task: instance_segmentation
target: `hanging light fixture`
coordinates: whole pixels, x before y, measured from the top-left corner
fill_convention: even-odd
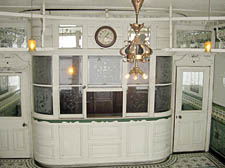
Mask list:
[[[33,38],[32,40],[32,26],[33,18],[32,20],[33,10],[33,0],[31,0],[31,36],[28,43],[29,51],[35,51],[36,49],[36,42]]]
[[[134,66],[130,71],[130,72],[124,77],[128,79],[131,75],[133,75],[133,79],[136,80],[138,79],[138,75],[141,75],[143,79],[148,79],[148,75],[144,73],[141,69],[138,64],[140,62],[144,63],[149,61],[149,59],[153,52],[149,45],[148,41],[144,40],[143,42],[140,38],[140,31],[144,26],[144,22],[143,24],[139,24],[138,22],[138,18],[139,12],[141,8],[144,1],[145,0],[131,0],[135,10],[136,14],[136,23],[132,24],[130,24],[131,28],[134,30],[135,34],[135,36],[133,40],[131,42],[130,40],[126,41],[127,43],[124,47],[120,49],[120,53],[122,56],[124,61],[134,64]]]
[[[211,52],[212,46],[212,42],[210,41],[206,41],[204,45],[205,51],[206,52],[208,53]],[[210,19],[211,5],[211,1],[209,0],[208,11],[208,22]]]

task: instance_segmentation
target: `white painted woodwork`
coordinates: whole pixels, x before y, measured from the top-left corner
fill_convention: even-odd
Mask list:
[[[178,67],[177,69],[176,96],[176,102],[175,119],[174,142],[174,152],[195,151],[201,151],[205,150],[207,130],[208,112],[208,106],[209,84],[209,67]],[[182,110],[182,97],[183,77],[183,72],[203,72],[203,84],[202,99],[203,97],[202,104],[202,108],[199,110]]]
[[[171,118],[167,119],[160,119],[156,121],[147,121],[143,120],[141,121],[119,122],[103,122],[77,123],[79,122],[72,123],[68,122],[56,123],[51,123],[44,121],[39,121],[33,120],[34,152],[34,158],[39,162],[45,165],[77,165],[81,164],[88,165],[99,163],[137,162],[144,161],[158,161],[166,158],[171,154],[170,150],[171,132]]]
[[[1,70],[0,75],[11,75],[20,77],[21,89],[21,117],[0,117],[0,158],[27,158],[31,157],[31,137],[30,110],[29,112],[30,107],[30,103],[31,103],[29,99],[30,95],[29,85],[29,77],[27,71],[28,66],[29,68],[29,59],[27,59],[26,55],[22,58],[15,53],[9,52],[7,53],[2,53],[2,56],[0,58],[0,68]],[[24,122],[28,126],[23,127]]]

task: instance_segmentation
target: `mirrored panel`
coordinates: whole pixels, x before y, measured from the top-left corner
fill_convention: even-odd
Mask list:
[[[188,110],[201,110],[202,108],[203,89],[203,72],[183,72],[182,92],[182,109],[183,111]]]
[[[87,116],[90,117],[121,117],[122,115],[122,92],[88,92],[87,95]]]
[[[156,59],[156,84],[162,84],[171,83],[172,81],[172,57],[170,56],[157,56]]]
[[[82,57],[78,56],[60,56],[60,72],[59,70],[60,76],[60,85],[81,85],[82,83]]]
[[[120,56],[89,56],[88,59],[88,84],[91,85],[121,85],[121,81],[122,71],[121,72],[122,66],[122,61]]]
[[[26,33],[24,28],[6,27],[0,27],[0,47],[3,48],[26,48],[27,44],[27,40]]]
[[[60,25],[59,28],[59,48],[82,48],[82,28],[81,26],[73,25]]]
[[[20,80],[20,76],[8,76],[6,75],[2,76],[1,74],[0,79],[0,117],[20,117],[21,115],[21,93]]]
[[[82,87],[63,87],[65,88],[60,88],[60,114],[82,114],[82,91],[83,91]]]
[[[171,86],[169,85],[167,86],[157,86],[155,90],[155,113],[164,112],[168,111],[169,109],[170,111],[171,105]]]
[[[37,84],[50,85],[52,84],[52,57],[48,56],[33,56],[32,66],[33,68],[33,83]]]
[[[204,48],[204,43],[207,41],[211,41],[211,36],[212,32],[211,31],[199,30],[177,30],[176,33],[176,48]]]
[[[48,87],[41,87],[35,86],[33,87],[34,103],[34,112],[43,114],[52,115],[53,113],[52,96],[52,88]]]
[[[148,87],[140,87],[136,86],[138,87],[128,87],[127,94],[127,113],[134,113],[147,112],[148,110]]]

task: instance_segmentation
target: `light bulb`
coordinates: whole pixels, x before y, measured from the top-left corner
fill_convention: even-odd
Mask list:
[[[133,79],[136,80],[138,79],[138,76],[136,75],[134,75]]]
[[[31,39],[30,39],[28,43],[29,50],[31,51],[35,51],[36,49],[36,41]]]
[[[127,79],[131,76],[130,75],[129,73],[125,75],[126,80]]]
[[[211,52],[212,45],[211,41],[207,41],[206,43],[205,41],[205,52]]]
[[[70,66],[67,70],[68,74],[73,75],[76,73],[76,68],[74,66]]]
[[[148,75],[144,73],[142,76],[143,79],[148,79]]]

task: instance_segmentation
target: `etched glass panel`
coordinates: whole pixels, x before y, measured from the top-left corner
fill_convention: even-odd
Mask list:
[[[133,79],[133,75],[132,75],[127,79],[127,83],[128,85],[131,84],[148,84],[149,82],[149,78],[147,79],[143,79],[141,75],[139,75],[137,80],[135,80]],[[143,63],[139,62],[138,64],[142,71],[149,77],[149,62]],[[131,72],[130,71],[134,66],[134,64],[128,63],[127,64],[128,69],[127,67],[127,73]]]
[[[121,70],[122,64],[121,57],[119,56],[89,56],[88,61],[88,84],[93,85],[121,85]]]
[[[59,48],[82,48],[82,27],[75,25],[60,25],[59,28]]]
[[[128,87],[127,94],[127,113],[132,113],[147,112],[148,110],[148,87]]]
[[[156,84],[162,84],[171,83],[172,81],[172,57],[166,56],[157,56],[156,59]]]
[[[0,76],[0,117],[20,117],[21,115],[21,94],[20,81],[20,77],[18,76]]]
[[[176,47],[179,48],[204,48],[204,43],[207,41],[211,41],[211,36],[212,32],[211,31],[199,30],[177,30],[176,35]]]
[[[183,72],[183,76],[182,91],[182,109],[183,111],[188,110],[201,110],[202,108],[203,89],[203,72]]]
[[[35,86],[33,87],[34,99],[34,111],[38,113],[50,115],[54,114],[53,113],[52,96],[52,88],[46,87],[39,87]]]
[[[82,114],[82,90],[84,90],[80,87],[66,87],[64,88],[60,88],[60,114]]]
[[[215,39],[216,44],[215,42],[215,48],[224,49],[225,49],[225,26],[221,26],[219,27],[215,30],[214,30],[216,34]]]
[[[27,39],[26,35],[25,30],[24,28],[20,28],[4,27],[0,27],[0,47],[3,48],[26,48],[27,44]]]
[[[87,95],[87,116],[90,117],[115,117],[122,116],[122,100],[123,100],[122,96],[122,92],[88,92]]]
[[[49,56],[33,56],[33,83],[38,84],[51,85],[52,83],[52,58]]]
[[[68,56],[64,57],[60,57],[60,84],[63,85],[81,85],[82,83],[82,57],[78,56]]]
[[[170,110],[171,106],[171,87],[170,85],[168,86],[157,86],[155,92],[155,112],[157,113],[161,112],[165,112],[169,110]]]

